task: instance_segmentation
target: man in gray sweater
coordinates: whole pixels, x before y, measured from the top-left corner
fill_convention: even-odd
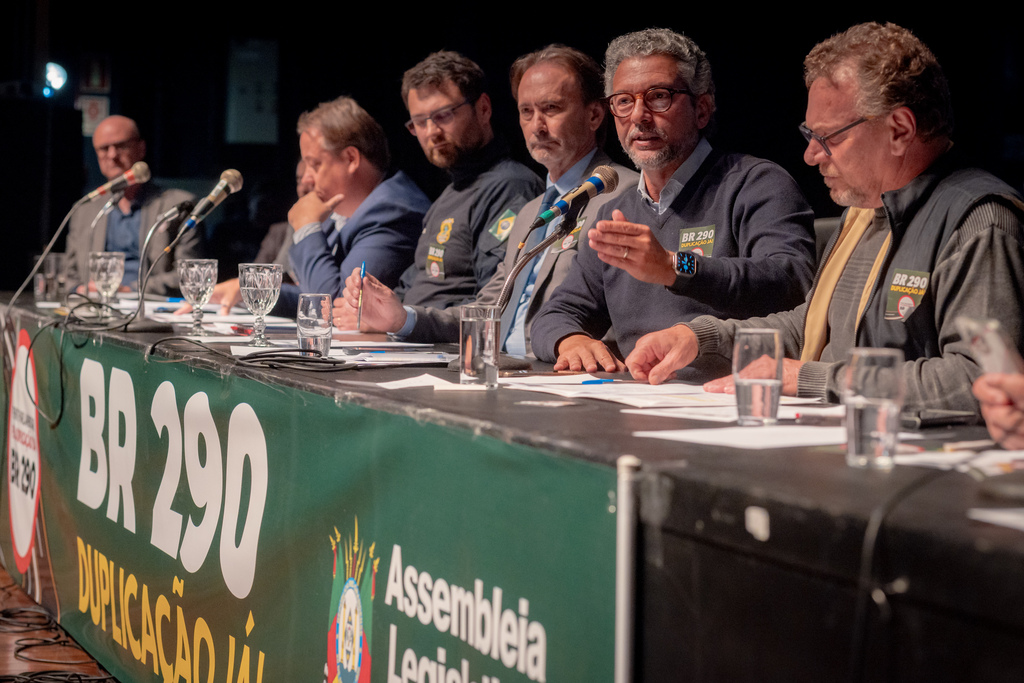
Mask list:
[[[946,79],[932,52],[908,31],[895,25],[860,24],[815,46],[805,60],[805,80],[809,93],[803,133],[808,142],[804,161],[819,168],[835,202],[846,207],[841,228],[827,248],[813,290],[804,303],[792,311],[744,321],[703,317],[642,337],[625,363],[635,378],[661,383],[700,357],[729,358],[734,334],[739,327],[771,327],[782,330],[785,348],[783,394],[839,401],[841,374],[852,346],[899,348],[905,353],[906,408],[979,409],[970,387],[980,373],[954,323],[958,315],[997,319],[1019,346],[1022,330],[1024,255],[1021,246],[1024,203],[1018,193],[994,177],[978,169],[957,169],[950,155],[953,116]],[[709,390],[732,391],[730,376],[705,385]]]
[[[725,153],[713,148],[704,135],[715,109],[714,86],[707,57],[689,37],[663,29],[651,29],[615,38],[606,51],[605,88],[621,145],[642,173],[638,183],[601,209],[568,277],[536,316],[531,330],[532,348],[539,359],[555,362],[555,369],[624,371],[621,359],[601,341],[612,327],[620,354],[627,354],[641,335],[702,314],[730,317],[760,315],[796,306],[804,297],[813,275],[814,243],[811,234],[812,213],[793,179],[778,165],[746,155]],[[716,364],[686,370],[692,378],[715,377]],[[685,268],[674,268],[680,258]]]

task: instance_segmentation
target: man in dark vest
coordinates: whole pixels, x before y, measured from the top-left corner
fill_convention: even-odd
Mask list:
[[[818,167],[834,201],[846,207],[841,228],[826,249],[823,263],[807,301],[792,311],[760,319],[723,321],[707,316],[645,336],[625,362],[634,377],[659,384],[704,355],[731,356],[733,333],[740,327],[771,327],[781,330],[785,345],[783,394],[838,401],[842,371],[851,347],[901,348],[905,356],[906,408],[979,409],[970,387],[980,373],[954,323],[957,315],[999,319],[1012,339],[1021,343],[1024,264],[1021,236],[1024,202],[1008,185],[981,170],[957,168],[951,156],[952,112],[946,77],[931,51],[907,30],[889,23],[857,25],[815,46],[805,60],[805,82],[809,90],[806,120],[800,128],[808,142],[804,160]],[[730,376],[705,385],[710,390],[731,391]]]

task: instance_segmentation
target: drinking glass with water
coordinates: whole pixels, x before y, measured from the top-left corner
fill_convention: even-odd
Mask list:
[[[498,388],[498,358],[499,354],[501,310],[498,306],[484,305],[466,305],[461,308],[460,317],[460,384],[482,384],[489,388]]]
[[[783,351],[779,331],[772,329],[752,328],[738,330],[735,336],[733,356],[733,377],[737,402],[738,424],[753,426],[776,424],[782,384]]]
[[[331,295],[324,293],[301,293],[299,298],[296,321],[299,347],[304,350],[319,352],[319,356],[324,358],[328,357],[331,344],[333,324]]]
[[[849,466],[888,469],[893,466],[893,457],[897,449],[900,415],[905,395],[905,384],[903,372],[904,357],[902,351],[897,349],[853,348],[846,368],[843,401],[846,406],[846,423],[848,438],[846,461]]]

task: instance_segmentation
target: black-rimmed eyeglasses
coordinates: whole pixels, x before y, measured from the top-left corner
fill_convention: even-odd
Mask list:
[[[642,99],[646,108],[652,112],[659,113],[667,111],[672,105],[674,95],[681,94],[691,94],[690,90],[683,88],[653,87],[641,93],[629,93],[625,92],[615,93],[606,98],[610,111],[614,117],[625,118],[631,115],[638,100]]]
[[[826,135],[819,135],[815,133],[802,122],[799,126],[799,130],[807,142],[816,141],[821,145],[827,156],[831,157],[832,153],[827,143],[828,140],[857,126],[867,121],[873,117],[863,117],[833,132]]]

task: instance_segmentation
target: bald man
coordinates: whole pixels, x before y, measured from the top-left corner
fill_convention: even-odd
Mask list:
[[[183,201],[195,199],[193,195],[181,190],[160,188],[154,181],[129,187],[115,204],[107,206],[108,196],[101,196],[77,209],[71,218],[67,240],[67,278],[70,286],[89,285],[88,256],[91,251],[125,251],[125,275],[122,281],[122,288],[135,289],[139,278],[139,254],[146,235],[161,214]],[[97,127],[93,135],[93,144],[101,172],[108,180],[115,179],[145,157],[146,145],[135,122],[127,117],[115,115],[104,119]],[[192,229],[176,246],[174,252],[159,263],[147,283],[147,293],[163,295],[178,295],[177,260],[199,256],[200,232]],[[145,265],[147,269],[176,236],[176,231],[165,230],[154,233],[147,250]]]

